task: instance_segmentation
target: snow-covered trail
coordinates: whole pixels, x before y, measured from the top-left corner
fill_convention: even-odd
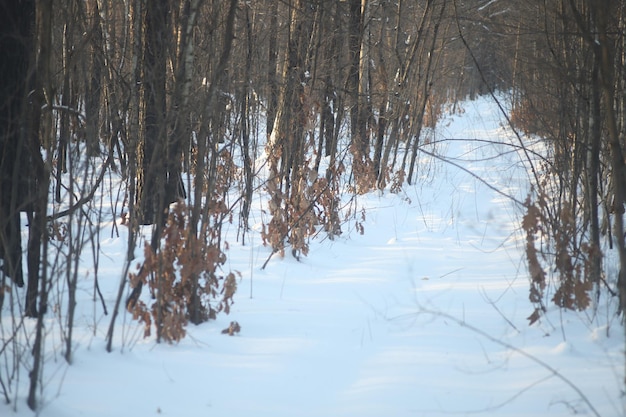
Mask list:
[[[578,387],[601,416],[621,415],[624,405],[620,396],[624,340],[619,325],[609,319],[611,338],[605,337],[607,320],[582,321],[574,314],[553,314],[529,328],[526,318],[531,312],[521,236],[518,229],[520,208],[464,171],[442,162],[423,160],[423,180],[397,194],[373,193],[357,198],[358,206],[366,209],[365,234],[347,233],[335,240],[321,239],[312,243],[309,255],[301,260],[273,257],[264,270],[260,269],[269,254],[258,236],[246,247],[230,241],[227,267],[243,274],[231,314],[188,330],[188,337],[175,346],[139,339],[141,328],[122,317],[115,351],[108,355],[103,348],[108,316],[94,324],[87,307],[76,329],[78,343],[73,366],[66,366],[60,354],[51,354],[46,369],[45,405],[39,414],[44,417],[105,416],[312,416],[397,416],[478,415],[519,416],[592,415],[587,403],[551,370],[537,364],[510,346],[535,356]],[[497,108],[487,98],[464,104],[464,114],[445,118],[433,138],[440,152],[519,200],[524,200],[527,183],[517,155],[499,147],[470,139],[513,140],[510,132],[501,126]],[[108,303],[114,301],[125,240],[105,238],[102,270],[111,271],[111,276],[100,281]],[[231,338],[219,333],[232,319],[241,323],[241,333]],[[23,401],[19,403],[17,417],[31,415]],[[492,341],[464,324],[485,332],[504,344]],[[88,306],[90,294],[87,283],[81,297]],[[10,415],[10,408],[0,404],[0,415]]]

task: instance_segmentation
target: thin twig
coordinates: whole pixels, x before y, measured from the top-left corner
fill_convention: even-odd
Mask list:
[[[523,208],[527,205],[513,196],[506,193],[496,187],[492,185],[484,179],[470,170],[466,168],[461,165],[454,162],[445,157],[440,156],[424,149],[420,147],[420,151],[425,154],[432,157],[451,165],[467,173],[485,185],[492,190],[508,199],[512,200],[512,201]]]
[[[551,376],[554,376],[559,379],[572,389],[587,406],[595,417],[602,417],[587,397],[578,386],[552,366],[533,355],[513,345],[495,337],[475,326],[470,324],[464,320],[458,318],[449,314],[440,311],[436,311],[420,307],[419,313],[432,315],[436,317],[440,317],[453,322],[459,326],[467,329],[494,343],[523,356],[550,372]]]

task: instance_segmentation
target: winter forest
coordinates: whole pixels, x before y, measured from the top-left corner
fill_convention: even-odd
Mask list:
[[[311,278],[322,279],[327,267],[342,265],[345,242],[357,245],[385,221],[381,211],[367,202],[385,200],[392,207],[425,207],[426,201],[413,192],[441,181],[444,166],[462,173],[515,214],[510,226],[517,250],[509,252],[518,279],[508,287],[523,299],[510,314],[489,297],[489,316],[517,335],[532,331],[559,338],[575,327],[585,334],[602,328],[612,348],[602,347],[612,359],[609,401],[586,391],[558,365],[533,354],[497,328],[488,339],[510,354],[532,359],[576,396],[551,403],[553,415],[625,415],[624,309],[626,305],[626,2],[605,0],[1,0],[0,5],[0,399],[0,414],[60,416],[72,411],[72,398],[63,399],[65,377],[70,391],[81,362],[95,351],[102,368],[117,367],[120,379],[134,355],[175,356],[206,341],[202,355],[209,360],[215,347],[228,352],[230,345],[272,330],[272,318],[245,321],[246,299],[258,301],[263,289],[274,288],[279,296],[256,314],[269,314],[297,284],[312,297]],[[445,139],[441,132],[482,104],[490,102],[502,134],[470,138],[471,121]],[[464,308],[431,315],[483,338],[480,322],[470,322]],[[248,414],[218,407],[231,415],[377,415],[330,408],[309,414],[295,410],[257,412],[252,402]],[[468,162],[443,151],[465,143],[499,151]],[[524,185],[514,190],[492,174],[504,166],[523,170]],[[540,383],[532,379],[495,403],[506,407]],[[156,405],[146,414],[221,415],[209,410],[180,412]],[[450,206],[461,186],[452,180],[437,202]],[[483,403],[454,411],[489,413],[499,407]],[[412,414],[390,409],[379,415],[439,415],[428,407]],[[373,344],[377,336],[368,319],[360,338]],[[233,386],[231,395],[244,402],[248,393]],[[461,267],[440,277],[461,280]],[[343,290],[351,298],[358,287],[357,279]],[[317,264],[310,277],[293,272]],[[55,412],[55,397],[70,407]],[[461,221],[451,209],[448,221]],[[400,226],[390,222],[381,233]],[[356,262],[368,262],[365,250]],[[451,283],[447,294],[463,286]],[[307,304],[289,306],[300,312]],[[375,293],[393,288],[382,284]],[[85,372],[84,380],[99,379]],[[597,404],[613,401],[608,409]]]

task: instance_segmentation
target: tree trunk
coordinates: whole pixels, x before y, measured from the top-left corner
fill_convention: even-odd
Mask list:
[[[361,0],[350,0],[348,14],[348,43],[349,65],[346,89],[349,97],[351,135],[354,141],[358,141],[357,136],[359,133],[358,126],[359,118],[359,79],[360,59],[361,37]]]
[[[267,122],[266,132],[268,138],[272,133],[277,110],[278,100],[277,66],[278,60],[277,42],[278,28],[278,6],[280,2],[274,0],[270,0],[270,19],[269,34],[267,82],[268,86]]]
[[[131,76],[133,80],[130,84],[129,129],[129,138],[126,152],[128,160],[128,216],[129,228],[125,263],[118,287],[115,303],[106,336],[106,352],[112,352],[113,337],[116,320],[119,313],[122,299],[128,280],[127,276],[131,262],[135,257],[134,253],[137,239],[139,219],[138,195],[137,188],[139,184],[138,175],[139,168],[137,155],[140,134],[141,94],[139,87],[141,79],[143,35],[142,30],[142,0],[132,0],[128,8],[128,12],[131,29],[131,40],[133,56],[131,63]]]
[[[251,82],[252,57],[253,51],[252,26],[248,8],[245,9],[246,44],[246,60],[244,74],[244,80],[242,84],[242,90],[239,99],[241,103],[241,146],[243,155],[244,173],[244,189],[240,219],[240,229],[242,232],[242,244],[245,244],[246,233],[249,229],[248,224],[253,195],[254,177],[252,163],[252,159],[250,153],[250,130],[249,113],[251,104],[249,86]],[[275,19],[275,15],[271,18]]]
[[[94,156],[98,154],[100,145],[99,134],[100,112],[100,104],[102,93],[102,86],[103,60],[102,56],[103,40],[100,21],[100,13],[97,0],[89,0],[86,4],[88,11],[87,13],[90,25],[87,28],[91,40],[88,50],[88,71],[86,79],[85,111],[86,119],[85,131],[87,150],[89,155]]]
[[[166,202],[165,188],[166,182],[166,167],[167,163],[164,158],[167,147],[166,112],[166,61],[169,42],[167,19],[169,10],[168,0],[152,0],[145,3],[145,42],[143,76],[144,125],[145,137],[142,145],[141,186],[141,223],[161,225],[164,218],[163,213]]]
[[[31,189],[26,144],[21,138],[20,130],[24,123],[24,110],[28,77],[30,51],[32,50],[32,34],[34,18],[34,1],[11,1],[0,4],[0,79],[0,260],[2,260],[3,284],[5,275],[11,278],[20,287],[24,285],[22,266],[21,232],[20,211],[25,211],[30,203],[29,189]],[[0,297],[0,308],[3,301]]]
[[[29,211],[28,268],[29,277],[26,298],[26,316],[37,317],[35,340],[33,344],[33,365],[30,375],[30,384],[27,402],[32,411],[37,408],[37,393],[43,364],[44,316],[46,311],[49,286],[46,266],[41,267],[42,259],[46,259],[48,241],[47,237],[46,216],[48,197],[49,174],[46,165],[50,166],[55,131],[52,121],[52,89],[50,68],[52,47],[52,0],[39,0],[36,4],[35,26],[36,40],[32,55],[36,57],[32,91],[33,91],[25,140],[28,147],[31,166],[36,182],[32,211]],[[44,164],[41,152],[42,145],[47,152],[47,162]]]
[[[270,242],[275,253],[284,250],[284,240],[296,225],[291,222],[295,220],[294,214],[299,212],[298,208],[300,179],[303,171],[305,142],[304,144],[305,125],[308,117],[304,109],[304,103],[307,99],[304,87],[307,83],[306,68],[313,21],[304,11],[313,8],[312,2],[305,0],[295,0],[290,6],[290,23],[288,39],[287,58],[283,67],[283,84],[281,88],[275,122],[266,149],[268,156],[271,178],[268,182],[268,189],[270,193],[270,210],[272,218],[264,237]],[[292,250],[299,251],[302,245],[302,239],[291,237]]]
[[[437,36],[439,31],[439,26],[442,21],[443,16],[446,6],[446,2],[444,0],[437,18],[433,21],[433,27],[432,40],[430,48],[427,52],[427,60],[422,83],[422,88],[419,95],[419,109],[416,121],[417,125],[412,149],[407,182],[412,185],[413,175],[417,158],[417,154],[419,147],[421,133],[423,125],[425,110],[428,103],[432,87],[432,82],[433,76],[431,70],[435,61],[435,48],[437,40]],[[435,19],[434,13],[431,18]]]

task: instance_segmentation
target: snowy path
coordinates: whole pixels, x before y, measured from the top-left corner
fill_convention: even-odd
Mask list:
[[[78,331],[81,339],[74,365],[67,368],[59,355],[51,365],[42,417],[175,416],[359,417],[463,415],[534,416],[592,414],[576,393],[547,369],[443,316],[425,313],[423,309],[442,313],[473,326],[550,364],[580,388],[602,416],[617,416],[624,410],[619,396],[624,344],[619,325],[610,320],[612,338],[604,337],[606,317],[586,326],[571,313],[560,317],[558,311],[531,328],[525,319],[533,310],[527,299],[528,285],[516,223],[519,213],[510,202],[455,167],[436,163],[430,166],[433,180],[408,188],[400,195],[375,193],[358,198],[359,205],[366,207],[365,235],[346,234],[338,240],[312,243],[310,255],[302,260],[272,258],[265,270],[259,269],[270,252],[258,244],[242,247],[231,243],[227,267],[243,273],[232,314],[201,326],[188,328],[189,336],[176,346],[133,339],[135,324],[129,324],[123,352],[105,353],[103,343],[108,317],[98,324],[95,338],[87,316]],[[446,155],[483,160],[465,165],[523,201],[525,182],[514,154],[500,160],[484,159],[502,149],[473,142],[448,141]],[[500,127],[496,107],[485,101],[467,103],[465,115],[447,118],[436,138],[506,138],[510,133]],[[242,325],[241,334],[230,338],[219,333],[233,319]],[[119,275],[112,274],[106,290],[108,300],[113,300]],[[108,241],[111,251],[122,251],[120,241]],[[17,416],[31,415],[22,402]],[[559,320],[569,323],[565,335],[561,333]],[[121,262],[109,261],[112,271]],[[8,414],[1,405],[0,415]]]

